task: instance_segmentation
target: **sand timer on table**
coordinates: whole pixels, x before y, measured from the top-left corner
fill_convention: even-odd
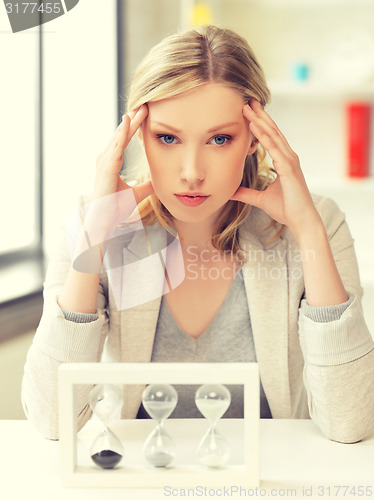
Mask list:
[[[123,454],[123,445],[117,436],[109,429],[109,422],[118,416],[123,404],[123,392],[119,387],[109,384],[101,384],[95,386],[91,391],[89,395],[89,404],[93,412],[101,421],[104,424],[104,428],[94,441],[91,447],[91,457],[95,464],[104,469],[110,469],[116,466],[122,458]]]
[[[225,439],[222,435],[216,428],[217,423],[224,414],[230,405],[231,401],[231,395],[229,391],[225,386],[221,385],[206,384],[199,387],[195,395],[195,402],[197,407],[202,414],[209,422],[209,429],[203,437],[197,449],[197,457],[201,463],[209,467],[221,467],[229,460],[231,453],[230,447]]]
[[[142,402],[145,409],[152,419],[157,422],[157,426],[148,437],[144,444],[143,451],[146,460],[152,465],[156,467],[165,467],[171,463],[175,456],[175,445],[169,434],[163,428],[164,421],[168,418],[176,406],[178,399],[177,392],[174,387],[168,384],[151,384],[143,391]]]

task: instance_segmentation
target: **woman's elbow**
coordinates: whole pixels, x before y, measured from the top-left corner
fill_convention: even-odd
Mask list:
[[[370,421],[360,422],[356,422],[342,421],[332,425],[328,431],[324,432],[326,436],[330,440],[345,444],[354,444],[369,438],[373,436],[374,432],[374,418],[371,418]]]
[[[45,417],[42,417],[31,414],[25,410],[25,414],[27,419],[35,430],[44,438],[49,440],[53,440],[55,441],[59,439],[58,423],[55,418],[46,419]]]

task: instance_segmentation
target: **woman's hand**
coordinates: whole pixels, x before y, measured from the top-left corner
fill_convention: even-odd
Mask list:
[[[148,114],[148,109],[147,105],[143,105],[136,110],[132,111],[128,114],[123,115],[122,122],[117,128],[112,138],[104,151],[98,156],[96,164],[96,172],[94,194],[95,199],[130,188],[120,177],[119,173],[121,169],[123,161],[123,154],[133,136],[139,128]],[[138,203],[148,196],[153,193],[153,188],[150,180],[143,183],[132,187],[137,203]]]
[[[125,221],[133,212],[141,201],[154,192],[151,180],[134,186],[130,186],[122,180],[119,174],[123,163],[123,154],[130,141],[148,115],[148,105],[143,105],[139,108],[124,115],[121,123],[117,128],[106,148],[97,158],[93,200],[89,205],[85,220],[88,233],[93,241],[103,240],[110,235],[118,224]]]
[[[259,191],[240,186],[231,199],[236,200],[259,207],[275,220],[289,227],[296,237],[308,228],[311,223],[320,222],[320,217],[315,207],[303,175],[298,157],[289,145],[287,141],[275,123],[265,111],[256,99],[250,99],[250,105],[244,105],[243,114],[249,122],[249,127],[254,136],[270,155],[277,177],[265,191]]]

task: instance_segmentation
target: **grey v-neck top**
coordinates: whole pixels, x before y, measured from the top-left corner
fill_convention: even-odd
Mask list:
[[[213,320],[204,332],[196,339],[185,333],[176,322],[166,302],[162,296],[151,360],[153,362],[256,362],[256,356],[242,271],[238,269],[232,284],[221,306]],[[194,395],[199,385],[173,385],[178,393],[178,403],[170,418],[198,418],[202,417],[194,402]],[[243,418],[243,385],[226,385],[231,393],[231,404],[223,418]],[[260,388],[260,418],[271,418],[271,413],[261,383]],[[150,418],[141,404],[137,418]]]

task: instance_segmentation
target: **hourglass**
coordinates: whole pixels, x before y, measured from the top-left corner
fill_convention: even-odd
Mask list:
[[[195,395],[195,402],[197,407],[202,414],[209,422],[209,429],[203,437],[197,448],[197,457],[201,463],[209,467],[219,467],[223,465],[229,460],[231,453],[228,443],[221,434],[217,431],[216,427],[217,423],[229,407],[231,400],[231,395],[228,389],[222,385],[217,385],[207,384],[199,387]]]
[[[104,469],[110,469],[116,466],[122,458],[123,454],[123,445],[116,435],[109,429],[109,422],[119,414],[123,404],[123,393],[121,389],[114,385],[106,384],[101,384],[95,386],[91,391],[89,395],[89,404],[93,412],[104,424],[104,428],[94,441],[91,447],[91,457],[95,464]]]
[[[175,446],[173,441],[169,434],[164,430],[163,425],[164,421],[168,418],[176,406],[178,399],[177,392],[173,386],[166,384],[150,384],[143,392],[142,398],[143,406],[152,419],[157,422],[157,426],[148,437],[144,444],[143,452],[146,459],[149,463],[156,467],[164,467],[170,464],[175,456]]]

